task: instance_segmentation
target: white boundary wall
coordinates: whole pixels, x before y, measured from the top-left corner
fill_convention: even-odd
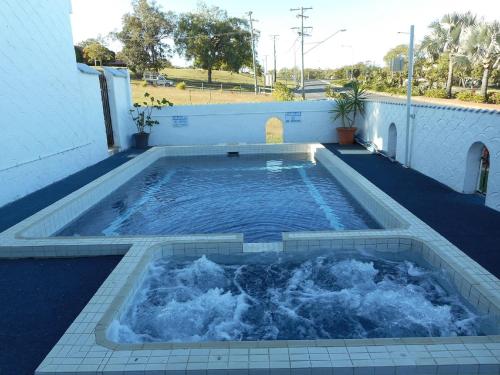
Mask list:
[[[267,120],[273,117],[278,117],[282,121],[284,129],[284,143],[319,143],[337,142],[335,127],[340,123],[333,123],[330,111],[334,105],[332,101],[323,100],[321,101],[288,102],[254,103],[165,107],[155,112],[154,118],[161,122],[153,129],[150,140],[150,145],[199,145],[237,143],[259,144],[266,142],[265,131]]]
[[[486,205],[500,212],[500,111],[443,106],[417,104],[412,106],[412,113],[414,117],[411,121],[410,140],[411,138],[410,167],[446,185],[459,192],[471,193],[474,189],[479,167],[479,152],[483,143],[487,147],[490,153],[490,170],[486,200]],[[390,125],[394,124],[397,131],[396,158],[401,163],[405,162],[406,107],[404,104],[374,101],[367,104],[364,122],[360,123],[360,130],[359,135],[364,141],[371,142],[380,150],[391,153],[395,145],[390,141],[389,131]]]
[[[115,146],[122,150],[124,150],[134,146],[132,136],[137,131],[129,112],[132,107],[130,77],[128,69],[120,69],[104,67],[104,73],[107,83],[110,110]]]
[[[3,0],[0,5],[0,58],[2,65],[0,72],[0,127],[2,136],[0,140],[0,206],[12,201],[82,169],[107,157],[107,147],[98,76],[91,69],[84,73],[77,69],[69,16],[71,9],[69,0],[55,0],[47,1],[27,0],[20,2],[16,0]]]

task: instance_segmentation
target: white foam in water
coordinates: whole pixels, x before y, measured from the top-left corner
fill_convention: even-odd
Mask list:
[[[220,265],[204,256],[194,260],[158,260],[150,265],[146,279],[121,317],[113,322],[108,330],[108,337],[115,342],[192,342],[218,340],[265,340],[288,339],[352,338],[479,335],[479,317],[462,304],[457,295],[447,293],[437,282],[437,275],[410,262],[394,262],[377,259],[337,259],[331,256],[318,256],[310,260],[298,261],[289,255],[267,254],[260,257],[247,255],[226,261],[232,263]]]

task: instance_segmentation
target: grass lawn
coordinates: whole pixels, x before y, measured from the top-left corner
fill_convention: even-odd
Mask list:
[[[244,90],[254,91],[254,80],[253,75],[244,73],[235,73],[224,71],[214,70],[212,73],[212,83],[209,87],[213,86],[219,88],[222,83],[224,89],[239,89],[240,87]],[[204,86],[207,86],[208,75],[206,70],[193,68],[164,68],[161,72],[169,79],[175,82],[179,82],[183,81],[190,85],[200,87],[203,81]],[[278,78],[278,82],[286,83],[290,88],[294,87],[292,81],[288,81]],[[258,78],[258,86],[264,86],[264,76]]]
[[[174,87],[169,87],[143,86],[143,82],[139,80],[132,80],[131,83],[133,102],[142,102],[144,93],[148,92],[156,98],[160,99],[164,97],[176,105],[207,104],[237,103],[252,102],[268,102],[275,101],[274,96],[267,94],[262,94],[256,95],[252,92],[243,91],[241,92],[236,92],[216,90],[209,90],[191,89],[181,90]]]

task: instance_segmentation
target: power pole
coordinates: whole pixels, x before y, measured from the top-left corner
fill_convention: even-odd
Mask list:
[[[253,22],[258,20],[256,20],[252,19],[252,15],[253,13],[254,12],[250,11],[248,13],[250,26],[251,36],[251,41],[253,61],[254,79],[254,86],[255,94],[256,96],[258,91],[257,72],[256,62],[255,43],[253,23]]]
[[[276,34],[270,36],[273,38],[273,47],[274,65],[274,73],[273,82],[276,83],[277,79],[276,54],[276,38],[280,36]]]
[[[305,100],[304,67],[304,36],[311,36],[304,33],[304,29],[310,29],[313,27],[304,27],[304,19],[309,17],[304,15],[304,11],[314,9],[311,7],[306,8],[304,7],[299,8],[294,8],[289,11],[300,11],[300,13],[296,16],[301,19],[301,24],[300,28],[295,26],[293,29],[301,29],[298,33],[301,38],[301,91],[302,99]]]

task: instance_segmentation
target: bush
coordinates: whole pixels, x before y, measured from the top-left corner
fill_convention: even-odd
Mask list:
[[[143,87],[147,87],[148,86],[148,82],[146,81],[142,81],[141,86]]]
[[[475,93],[474,91],[462,91],[456,94],[456,98],[463,101],[480,103],[485,101],[483,96]]]
[[[279,101],[293,101],[295,97],[293,91],[290,89],[284,84],[280,82],[276,82],[275,87],[273,94],[274,97]]]
[[[500,92],[493,92],[488,94],[488,103],[495,104],[500,104]]]
[[[176,84],[176,88],[180,90],[186,90],[186,83],[184,82],[179,82]]]
[[[335,99],[338,98],[342,97],[342,93],[336,90],[336,87],[332,85],[328,85],[325,89],[325,95],[329,98]]]
[[[429,89],[424,92],[424,96],[426,97],[435,98],[447,98],[446,90],[444,89],[440,89],[434,88],[436,89]]]

